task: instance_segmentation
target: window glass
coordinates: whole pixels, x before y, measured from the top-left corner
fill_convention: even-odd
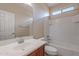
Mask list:
[[[68,7],[70,8],[66,8],[61,11],[63,12],[68,12],[74,10],[74,7]]]

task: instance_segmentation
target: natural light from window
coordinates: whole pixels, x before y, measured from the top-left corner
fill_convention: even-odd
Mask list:
[[[63,12],[67,12],[72,11],[76,8],[72,7],[68,7],[70,8],[66,8],[61,11]]]

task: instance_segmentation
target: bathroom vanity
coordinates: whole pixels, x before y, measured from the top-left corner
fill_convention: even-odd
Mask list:
[[[44,46],[46,42],[44,41],[43,41],[36,39],[27,39],[23,38],[25,39],[24,43],[18,44],[20,43],[14,42],[7,45],[0,46],[0,56],[44,56]]]
[[[28,55],[29,56],[44,56],[45,52],[44,54],[44,45],[40,47],[39,48]]]

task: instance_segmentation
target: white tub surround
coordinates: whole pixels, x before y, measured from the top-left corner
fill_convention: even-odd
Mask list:
[[[40,47],[46,43],[47,42],[39,40],[33,39],[27,39],[29,40],[25,40],[24,43],[19,44],[16,42],[6,45],[2,46],[0,46],[0,56],[19,56],[28,55]]]
[[[69,56],[75,55],[73,56],[77,55],[76,56],[78,55],[79,57],[79,14],[77,15],[76,15],[68,17],[65,17],[61,18],[63,17],[55,19],[52,18],[52,22],[50,23],[52,23],[50,27],[49,28],[49,33],[51,40],[50,41],[52,45],[52,46],[56,46],[60,55],[62,55],[66,56],[64,55]]]

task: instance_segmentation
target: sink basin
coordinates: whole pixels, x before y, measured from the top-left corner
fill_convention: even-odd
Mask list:
[[[10,44],[1,46],[0,49],[0,56],[21,56],[28,55],[40,47],[46,43],[47,42],[40,41],[42,40],[30,39],[25,39],[25,41],[24,42],[19,44],[18,42],[14,42]]]
[[[26,48],[32,44],[29,43],[21,43],[23,44],[19,44],[15,47],[13,47],[17,50],[23,50],[28,49]]]

